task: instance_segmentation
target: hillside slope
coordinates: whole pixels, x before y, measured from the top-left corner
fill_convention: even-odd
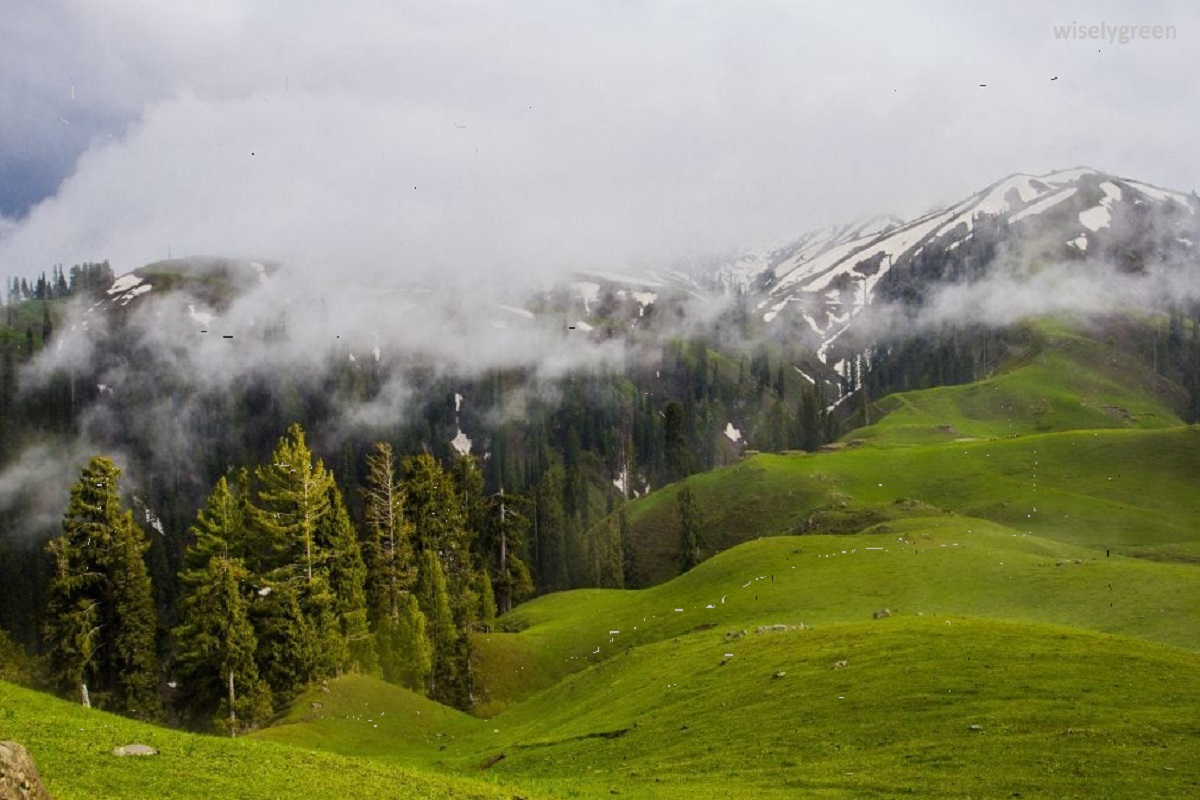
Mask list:
[[[230,739],[187,733],[149,725],[77,705],[0,681],[0,740],[17,740],[29,749],[49,791],[56,800],[118,800],[242,798],[246,800],[313,796],[393,798],[397,800],[426,800],[430,798],[510,799],[513,795],[468,778],[434,774],[307,748],[296,748],[244,738]],[[147,758],[118,758],[111,755],[115,747],[139,742],[156,748],[160,754]]]
[[[974,519],[941,517],[893,522],[860,536],[773,537],[743,544],[662,585],[643,591],[579,590],[539,598],[502,618],[510,632],[478,637],[477,679],[491,688],[492,718],[483,721],[437,707],[405,690],[362,677],[343,678],[300,699],[287,723],[256,736],[399,764],[482,776],[523,796],[530,789],[561,797],[602,797],[621,794],[652,798],[923,796],[1186,797],[1200,785],[1200,731],[1180,709],[1200,707],[1200,574],[1192,566],[1110,556]],[[892,616],[871,618],[883,606]]]

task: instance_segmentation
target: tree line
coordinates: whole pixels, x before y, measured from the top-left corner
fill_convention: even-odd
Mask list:
[[[377,443],[368,458],[360,521],[353,520],[334,476],[308,447],[302,427],[293,424],[264,464],[220,477],[192,524],[181,570],[177,622],[167,633],[160,631],[146,555],[150,540],[120,499],[120,469],[106,456],[93,456],[72,488],[60,535],[46,545],[54,564],[44,629],[47,675],[62,694],[143,719],[171,719],[234,734],[260,725],[307,686],[348,672],[375,675],[457,707],[469,707],[478,692],[471,671],[471,632],[490,630],[498,611],[531,595],[534,589],[525,560],[524,518],[504,496],[487,497],[475,459],[462,457],[448,469],[427,453],[397,461],[389,444]]]

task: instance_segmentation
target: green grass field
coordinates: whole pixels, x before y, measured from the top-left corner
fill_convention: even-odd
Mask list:
[[[1158,430],[1085,430],[985,440],[904,446],[865,446],[812,455],[757,455],[730,467],[691,477],[630,504],[629,516],[636,545],[638,575],[646,583],[656,583],[678,573],[680,542],[676,494],[684,485],[694,490],[702,517],[702,539],[709,554],[763,536],[814,531],[853,533],[883,522],[941,512],[982,517],[1036,535],[1095,548],[1162,559],[1200,560],[1200,543],[1194,523],[1200,518],[1200,492],[1196,491],[1195,475],[1200,475],[1200,427],[1177,426]]]
[[[475,637],[476,715],[467,715],[371,678],[352,675],[309,690],[273,727],[234,741],[149,727],[0,683],[0,735],[28,745],[57,798],[260,797],[748,798],[1200,797],[1200,476],[1200,427],[1183,425],[1172,411],[1172,391],[1119,349],[1046,322],[1036,328],[1041,343],[987,382],[895,395],[876,404],[891,414],[848,436],[837,453],[760,455],[661,489],[629,505],[643,590],[574,590],[539,597],[499,619],[496,632]],[[679,576],[676,494],[686,485],[698,498],[707,561]],[[155,745],[163,754],[146,760],[115,759],[109,751],[132,740]]]

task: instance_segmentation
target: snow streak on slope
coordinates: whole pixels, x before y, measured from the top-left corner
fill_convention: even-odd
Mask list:
[[[1052,219],[1062,227],[1060,241],[1082,254],[1088,252],[1088,235],[1109,227],[1115,206],[1125,203],[1179,204],[1195,215],[1200,203],[1183,194],[1117,178],[1083,167],[1040,175],[1013,175],[952,206],[903,223],[893,220],[819,229],[764,257],[763,251],[750,251],[725,270],[727,281],[761,289],[757,310],[768,324],[788,316],[816,335],[814,346],[822,360],[827,360],[830,344],[850,328],[858,314],[875,300],[877,283],[894,267],[914,261],[931,242],[948,251],[970,239],[982,215],[1006,225],[1042,225],[1039,218]],[[1079,208],[1080,197],[1099,197],[1099,203],[1092,208]]]

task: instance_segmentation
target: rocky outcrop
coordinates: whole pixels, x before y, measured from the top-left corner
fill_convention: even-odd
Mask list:
[[[51,800],[51,796],[42,785],[39,773],[30,754],[22,745],[11,741],[0,742],[0,800]]]
[[[131,744],[118,747],[113,750],[113,755],[118,757],[131,756],[151,756],[159,754],[157,750],[147,745],[141,744]]]

